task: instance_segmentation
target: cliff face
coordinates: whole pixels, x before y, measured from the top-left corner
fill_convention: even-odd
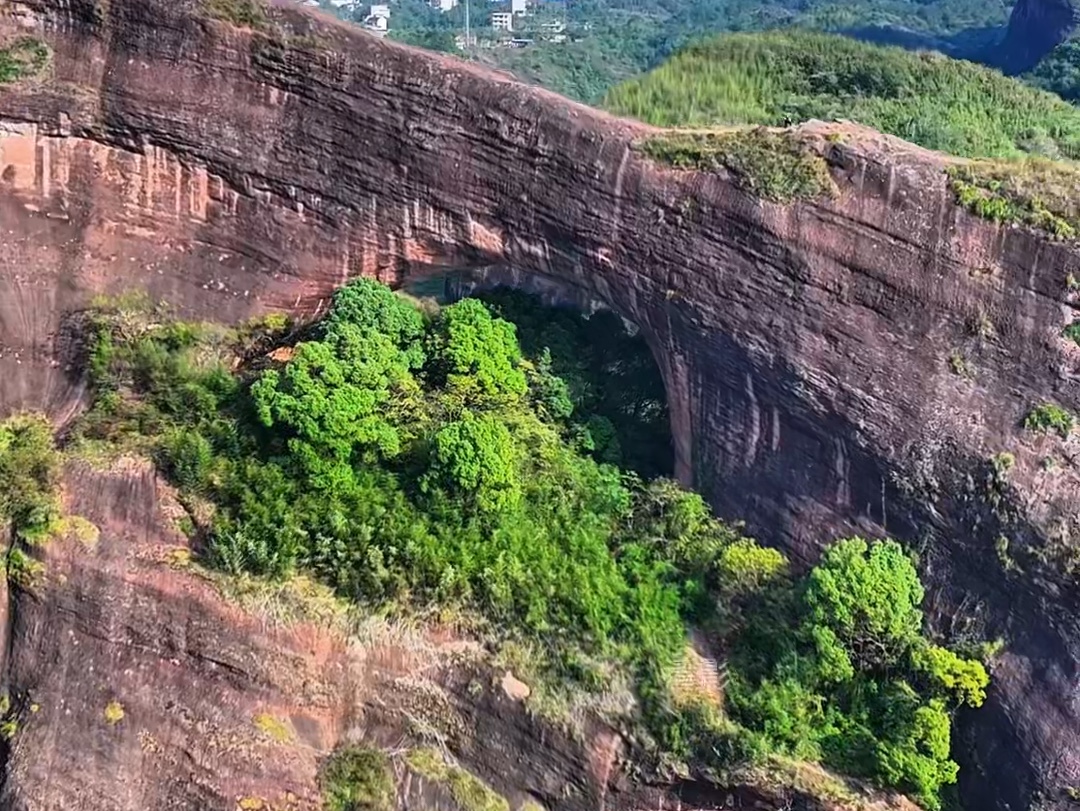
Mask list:
[[[1074,0],[1018,0],[1013,9],[1006,35],[994,54],[990,54],[991,61],[1008,74],[1020,74],[1032,69],[1041,59],[1069,36],[1080,22],[1080,9]]]
[[[131,460],[102,468],[76,463],[65,474],[66,508],[90,520],[101,532],[92,542],[55,541],[42,554],[43,574],[5,596],[10,648],[3,685],[13,701],[4,720],[18,724],[5,755],[0,807],[14,811],[320,811],[318,772],[327,754],[341,741],[361,741],[397,752],[393,762],[401,807],[461,811],[438,785],[407,769],[402,754],[408,746],[438,740],[453,751],[460,763],[519,809],[526,801],[574,811],[621,805],[632,797],[620,792],[620,742],[614,731],[598,725],[575,738],[530,717],[462,640],[372,621],[351,634],[348,621],[318,589],[236,590],[226,600],[211,578],[192,567],[186,539],[173,526],[181,511],[147,463]],[[782,806],[768,796],[705,791],[705,808],[752,800],[767,808]],[[640,788],[632,796],[634,807],[670,807],[676,800],[663,789]]]
[[[0,27],[4,39],[28,32],[50,44],[51,61],[43,77],[0,88],[0,409],[45,408],[62,420],[78,407],[81,389],[63,316],[99,293],[144,290],[193,316],[226,321],[274,308],[316,314],[336,286],[360,273],[394,283],[448,269],[537,277],[586,299],[603,301],[642,327],[667,383],[680,478],[700,487],[722,514],[745,518],[753,531],[804,559],[839,532],[893,533],[920,549],[933,621],[946,633],[1004,639],[989,706],[962,721],[963,794],[970,808],[1024,808],[1036,797],[1065,808],[1067,787],[1080,784],[1079,617],[1070,570],[1078,489],[1074,441],[1026,434],[1018,426],[1031,406],[1048,399],[1080,411],[1076,371],[1080,348],[1060,336],[1073,314],[1080,255],[1074,246],[972,218],[954,206],[939,156],[860,128],[809,125],[803,130],[827,159],[840,192],[834,200],[778,206],[748,197],[722,176],[672,171],[643,159],[631,146],[647,130],[460,62],[392,45],[282,3],[265,31],[244,30],[204,15],[193,0],[10,0]],[[32,679],[56,660],[83,671],[70,649],[54,650],[48,616],[66,616],[62,601],[36,601],[8,666],[16,679]],[[64,776],[63,746],[43,732],[40,747],[9,763],[7,793],[32,791],[20,775],[46,756]],[[26,808],[136,808],[56,800],[24,801]],[[133,630],[140,612],[175,595],[144,591],[144,609],[124,616]],[[120,754],[108,749],[95,761],[102,775],[114,774]],[[87,633],[100,635],[116,621],[103,615],[86,620]],[[184,762],[212,766],[210,755],[180,746]],[[169,675],[153,671],[145,683],[167,690]],[[1001,453],[1016,461],[1004,474],[990,463]],[[220,641],[222,651],[240,643],[238,633]]]

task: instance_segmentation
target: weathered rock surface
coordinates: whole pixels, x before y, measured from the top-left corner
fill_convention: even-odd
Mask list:
[[[1031,70],[1039,61],[1077,29],[1080,19],[1080,8],[1074,0],[1019,0],[1013,8],[1005,38],[991,56],[991,61],[1007,73],[1018,74]]]
[[[60,539],[37,551],[45,570],[28,588],[12,587],[6,601],[10,650],[4,683],[18,727],[6,751],[0,808],[21,811],[320,811],[319,768],[337,743],[361,741],[391,751],[400,807],[460,811],[444,788],[409,770],[404,755],[412,747],[435,743],[519,810],[525,806],[582,811],[595,809],[742,808],[821,810],[821,806],[796,792],[718,788],[706,785],[648,786],[632,783],[623,770],[624,747],[614,729],[587,723],[575,737],[532,717],[473,646],[449,633],[417,630],[371,621],[356,630],[319,590],[250,588],[226,600],[212,578],[192,566],[187,539],[174,528],[181,511],[148,462],[132,459],[101,466],[72,462],[65,473],[66,509],[93,522],[101,532],[91,543]]]
[[[1080,254],[1074,246],[975,219],[955,207],[937,155],[860,128],[808,125],[841,190],[835,199],[784,206],[761,203],[721,176],[679,172],[652,164],[631,148],[645,129],[457,61],[394,46],[282,3],[269,31],[244,31],[195,12],[195,0],[7,0],[0,36],[34,33],[53,49],[47,75],[0,90],[0,411],[45,407],[61,419],[79,404],[80,380],[66,365],[68,337],[61,318],[97,293],[143,289],[194,316],[230,320],[272,308],[316,313],[337,284],[360,273],[396,283],[451,267],[537,276],[606,303],[637,323],[649,341],[667,384],[680,477],[699,486],[723,514],[744,517],[757,534],[804,558],[839,531],[892,532],[921,549],[934,621],[948,633],[1001,636],[1006,643],[987,708],[962,721],[963,796],[972,809],[1067,807],[1067,787],[1080,784],[1080,631],[1071,561],[1078,490],[1075,441],[1024,434],[1018,425],[1030,407],[1046,399],[1080,409],[1076,372],[1080,349],[1060,336],[1073,317]],[[47,672],[55,635],[30,629],[13,646],[15,670]],[[62,764],[63,746],[44,739],[35,757]],[[1006,452],[1016,459],[1006,475],[995,475],[989,460]],[[29,791],[14,760],[7,792]],[[96,762],[107,775],[120,770],[108,752]]]

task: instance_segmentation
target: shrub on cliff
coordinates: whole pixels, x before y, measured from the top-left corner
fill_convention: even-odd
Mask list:
[[[0,48],[0,85],[35,76],[45,68],[49,58],[49,49],[43,42],[31,37],[21,37],[5,47]]]
[[[48,533],[60,515],[57,493],[58,459],[53,440],[52,426],[45,417],[17,416],[0,423],[0,522],[5,523],[16,539],[35,540]]]
[[[639,144],[640,150],[651,157],[675,167],[707,171],[727,170],[732,174],[737,184],[760,197],[777,202],[788,202],[799,199],[809,199],[835,193],[835,188],[823,159],[804,145],[792,134],[761,129],[730,132],[704,133],[672,133],[647,138]]]
[[[389,811],[394,807],[395,795],[394,777],[388,757],[383,751],[371,747],[358,745],[344,748],[334,753],[323,768],[320,774],[324,808],[328,811]]]
[[[983,666],[933,644],[925,637],[921,610],[923,589],[911,560],[894,541],[872,542],[850,537],[829,549],[801,586],[792,593],[787,622],[779,621],[774,609],[751,619],[759,626],[739,639],[736,660],[742,663],[728,691],[735,717],[752,729],[761,729],[772,746],[800,758],[819,759],[846,773],[864,776],[912,795],[928,808],[939,809],[941,787],[956,781],[958,766],[950,759],[950,709],[964,703],[977,708],[983,702],[989,678]]]

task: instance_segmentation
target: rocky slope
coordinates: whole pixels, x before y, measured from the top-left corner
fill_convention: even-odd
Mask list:
[[[954,206],[939,156],[859,128],[809,125],[802,131],[829,163],[838,196],[783,206],[755,200],[722,175],[670,170],[645,159],[632,147],[649,131],[465,64],[379,41],[282,2],[256,31],[210,17],[196,0],[8,0],[0,26],[3,42],[29,34],[49,44],[50,61],[42,75],[0,89],[0,412],[43,407],[62,420],[78,407],[81,385],[66,316],[99,292],[145,290],[193,316],[229,321],[272,308],[316,313],[341,281],[360,273],[397,283],[449,268],[534,276],[608,304],[642,327],[666,380],[681,479],[698,485],[723,514],[744,517],[760,536],[806,558],[839,531],[892,532],[920,549],[935,623],[946,633],[1004,639],[989,706],[962,722],[964,793],[969,808],[1065,807],[1080,778],[1080,711],[1074,703],[1080,660],[1072,533],[1077,500],[1076,440],[1034,435],[1018,427],[1030,407],[1046,399],[1080,410],[1076,371],[1080,348],[1060,335],[1073,316],[1080,254],[1073,245],[975,219]],[[4,790],[28,808],[123,808],[104,786],[141,758],[131,738],[118,750],[93,742],[100,800],[91,801],[65,760],[63,737],[43,724],[36,744],[16,742]],[[61,641],[75,615],[62,594],[46,593],[17,607],[8,671],[14,684],[59,678],[53,672],[139,671],[118,653],[90,663]],[[171,616],[188,628],[174,583],[122,586],[72,557],[66,589],[97,595],[90,604],[128,605],[121,614],[93,613],[78,621],[88,636],[108,640],[122,632],[142,651],[142,616]],[[129,778],[176,808],[192,807],[167,781],[210,772],[219,757],[172,737],[170,776]],[[219,667],[245,717],[257,701],[289,703],[288,667],[273,676],[236,664]],[[153,646],[141,688],[155,700],[175,689],[168,650]],[[336,677],[317,722],[301,724],[324,744],[343,727]],[[250,625],[194,648],[230,663]],[[139,711],[149,732],[175,729],[163,704]],[[52,762],[54,799],[38,799],[41,763]],[[182,645],[174,630],[152,630],[153,645]],[[219,666],[184,652],[193,673]],[[143,534],[162,532],[140,517]]]
[[[481,649],[444,628],[421,629],[370,619],[356,623],[320,588],[300,581],[281,588],[224,581],[198,569],[175,520],[184,513],[147,461],[124,457],[107,463],[69,462],[64,475],[65,511],[89,520],[99,532],[54,541],[38,553],[44,568],[33,580],[11,588],[4,606],[9,649],[3,686],[12,700],[2,721],[17,728],[6,747],[0,807],[17,811],[317,811],[321,808],[319,771],[336,745],[361,742],[391,751],[399,807],[475,811],[491,806],[462,804],[441,784],[407,766],[410,749],[435,744],[515,809],[751,808],[820,811],[825,807],[800,791],[743,786],[727,790],[706,784],[646,785],[628,778],[627,747],[614,729],[585,719],[573,735],[530,714],[523,703],[529,687],[492,668]],[[900,802],[842,806],[863,811],[914,811]]]
[[[990,61],[1008,74],[1019,74],[1031,70],[1041,59],[1069,36],[1080,23],[1080,8],[1074,0],[1019,0],[1014,7],[1005,38],[992,54],[988,54]]]

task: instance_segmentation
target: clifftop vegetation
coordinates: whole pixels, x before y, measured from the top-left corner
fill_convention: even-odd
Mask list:
[[[871,45],[844,37],[805,31],[780,31],[761,34],[735,34],[722,36],[688,47],[651,72],[611,90],[604,105],[615,112],[662,126],[707,126],[741,124],[782,125],[787,121],[850,119],[925,146],[959,156],[1001,158],[1035,154],[1051,158],[1080,158],[1080,111],[1058,98],[985,67],[932,54]]]
[[[89,365],[95,403],[72,437],[81,449],[135,445],[152,453],[181,492],[209,563],[227,572],[284,578],[301,571],[316,575],[349,600],[383,612],[407,614],[434,606],[457,615],[494,647],[530,652],[514,666],[518,673],[563,693],[598,697],[623,689],[630,699],[612,720],[633,727],[661,765],[682,761],[717,777],[780,757],[812,760],[908,793],[935,810],[958,768],[949,755],[951,715],[959,705],[980,705],[988,679],[982,664],[952,652],[926,636],[920,608],[924,595],[913,562],[897,543],[843,539],[805,576],[794,575],[780,552],[762,547],[713,515],[700,497],[663,478],[647,479],[609,464],[619,458],[602,428],[606,400],[583,394],[587,372],[568,383],[553,372],[575,353],[543,347],[535,311],[524,353],[515,327],[477,299],[423,309],[374,282],[359,281],[341,289],[324,321],[297,333],[277,319],[231,331],[109,305],[91,317]],[[687,653],[689,625],[700,629],[712,650],[731,652],[725,696],[679,695],[672,676]],[[622,437],[644,435],[640,413],[622,427]],[[584,420],[573,419],[579,403],[595,410]],[[332,802],[349,800],[331,779]],[[504,299],[497,308],[511,315],[515,303]]]

